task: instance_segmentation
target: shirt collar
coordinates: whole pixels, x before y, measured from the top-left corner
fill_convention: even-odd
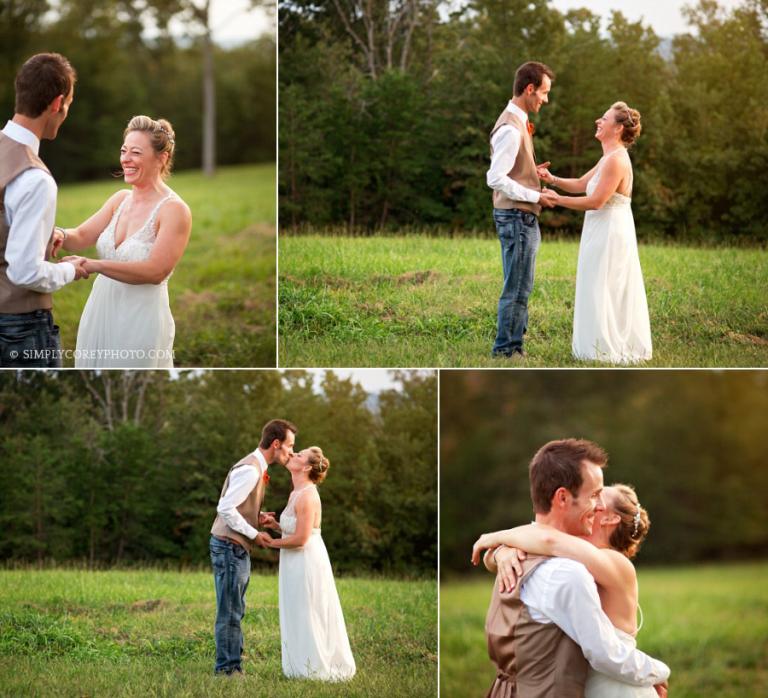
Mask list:
[[[509,100],[506,110],[517,116],[522,120],[524,125],[528,122],[528,114],[514,104],[512,100]]]
[[[20,143],[29,147],[37,156],[39,153],[40,142],[36,135],[24,127],[10,120],[6,124],[2,131],[3,134]]]
[[[266,472],[269,465],[263,455],[259,448],[258,448],[251,454],[256,457],[260,464],[262,468],[262,472]]]

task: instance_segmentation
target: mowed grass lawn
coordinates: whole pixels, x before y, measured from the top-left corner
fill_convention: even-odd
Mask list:
[[[284,234],[280,236],[279,289],[280,366],[459,367],[510,366],[509,361],[489,357],[495,335],[497,302],[502,279],[499,245],[495,239],[451,239],[422,236],[365,238]],[[640,252],[650,312],[654,357],[646,366],[671,367],[755,367],[768,365],[768,251],[759,249],[697,248],[642,244]],[[586,366],[570,356],[578,242],[543,240],[538,256],[535,287],[529,303],[528,359],[513,366],[540,367]]]
[[[670,695],[679,698],[760,698],[768,695],[768,563],[755,563],[639,570],[640,601],[644,614],[644,624],[638,636],[638,648],[666,662],[671,668]],[[489,574],[486,579],[441,584],[440,596],[440,698],[475,698],[487,692],[495,675],[494,668],[487,656],[484,623],[493,581]]]
[[[288,680],[282,676],[277,574],[252,575],[246,597],[244,680],[213,677],[215,597],[212,575],[208,572],[126,571],[0,570],[0,696],[119,696],[185,698],[189,697],[382,696],[434,697],[437,692],[437,592],[435,582],[353,578],[336,579],[357,669],[357,675],[349,682],[335,684],[303,680]]]
[[[176,323],[175,366],[226,367],[258,367],[275,365],[275,291],[276,249],[275,164],[221,167],[212,179],[207,179],[199,172],[181,172],[172,176],[167,183],[189,204],[193,218],[192,234],[186,251],[169,281],[171,311]],[[121,180],[60,186],[56,224],[71,228],[85,220],[103,205],[110,194],[126,186]],[[95,277],[67,285],[54,295],[54,316],[61,329],[63,349],[74,349],[80,317]],[[79,253],[95,258],[95,248]],[[64,358],[64,366],[73,366],[73,358]]]

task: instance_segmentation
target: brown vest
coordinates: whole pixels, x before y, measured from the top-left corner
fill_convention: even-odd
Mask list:
[[[485,626],[489,655],[497,668],[497,676],[486,698],[583,698],[588,669],[588,664],[580,647],[554,623],[540,623],[531,619],[527,608],[520,599],[520,588],[536,567],[549,558],[530,556],[523,564],[523,575],[513,592],[501,594],[495,584]]]
[[[491,140],[500,127],[504,125],[509,125],[519,131],[521,135],[520,147],[514,164],[507,176],[523,186],[540,191],[541,187],[535,165],[535,154],[532,137],[528,132],[526,125],[514,114],[505,108],[499,117],[490,135]],[[513,200],[501,191],[493,190],[493,208],[506,209],[516,208],[539,215],[541,211],[541,205],[529,202]],[[491,157],[493,154],[493,148],[491,144]]]
[[[266,485],[263,474],[259,478],[256,485],[243,502],[236,509],[252,527],[257,528]],[[217,513],[210,532],[215,536],[234,539],[250,552],[254,542],[242,534],[230,528],[221,516]],[[261,465],[256,456],[249,454],[231,468],[225,480],[220,497],[224,496],[229,486],[230,477],[234,469],[244,465]]]
[[[27,146],[16,141],[0,132],[0,313],[14,314],[31,312],[36,310],[52,308],[52,298],[50,293],[41,293],[16,286],[9,281],[7,274],[6,250],[10,226],[6,224],[4,199],[6,187],[17,177],[25,171],[32,168],[41,169],[50,174],[42,160]],[[45,261],[51,257],[53,229],[45,253]]]

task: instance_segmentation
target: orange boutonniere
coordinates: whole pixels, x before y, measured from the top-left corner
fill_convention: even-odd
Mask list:
[[[263,479],[265,487],[269,484],[270,478],[269,474],[266,471],[263,476]]]
[[[527,123],[527,129],[530,136],[533,136],[535,132],[535,125],[529,120]]]

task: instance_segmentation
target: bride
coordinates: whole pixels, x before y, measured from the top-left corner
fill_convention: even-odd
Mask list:
[[[579,197],[556,195],[555,205],[586,211],[580,243],[576,281],[572,351],[576,359],[621,364],[633,364],[652,359],[652,347],[649,317],[631,207],[631,195],[633,179],[632,165],[627,151],[641,133],[640,113],[623,102],[616,102],[597,120],[595,136],[602,146],[603,156],[593,168],[578,179],[564,179],[551,174],[544,163],[538,170],[541,179],[567,192],[587,194]]]
[[[591,534],[582,538],[568,534],[543,524],[530,524],[506,530],[483,534],[473,545],[472,562],[478,564],[482,550],[496,548],[501,545],[517,548],[533,554],[569,558],[584,564],[597,583],[602,608],[614,626],[617,635],[622,642],[634,645],[636,635],[640,628],[637,621],[639,607],[637,578],[632,560],[651,527],[647,511],[640,505],[634,489],[625,484],[616,484],[603,489],[606,505],[604,511],[596,515]],[[654,687],[629,685],[590,668],[584,694],[585,698],[657,698],[666,694],[666,690],[659,685],[659,693]]]
[[[352,679],[356,671],[328,554],[321,536],[321,501],[316,487],[326,478],[329,462],[319,447],[311,447],[293,455],[286,465],[292,476],[293,490],[278,523],[273,518],[265,525],[282,533],[279,539],[263,538],[267,546],[280,549],[279,578],[279,606],[283,671],[286,676],[333,681]]]
[[[61,248],[70,251],[83,250],[95,244],[99,259],[86,260],[84,267],[88,273],[98,273],[80,320],[77,338],[75,367],[80,368],[172,368],[175,325],[171,314],[168,293],[168,280],[186,247],[191,233],[191,216],[189,208],[164,182],[171,170],[175,145],[175,135],[170,123],[145,116],[134,116],[125,130],[120,159],[124,180],[132,189],[118,191],[109,198],[100,210],[79,226],[69,229],[58,228],[54,238],[54,252]]]

